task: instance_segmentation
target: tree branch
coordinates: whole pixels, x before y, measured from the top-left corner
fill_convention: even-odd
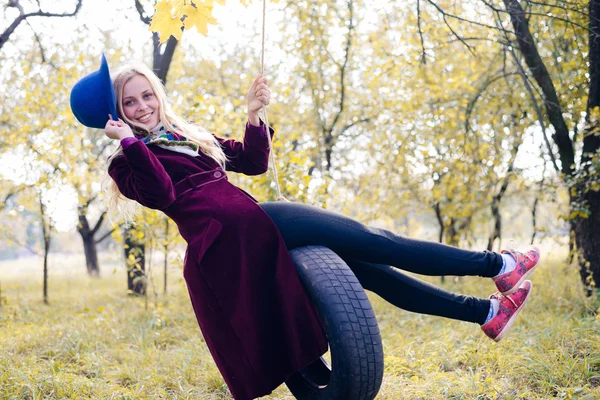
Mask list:
[[[34,34],[34,36],[39,47],[41,54],[42,63],[46,63],[46,61],[45,52],[40,40],[40,39],[37,33],[33,28],[29,22],[30,21],[26,21],[27,24],[30,28]]]
[[[529,4],[538,5],[540,6],[560,9],[568,12],[570,11],[581,14],[582,15],[588,17],[588,13],[581,10],[585,10],[584,6],[580,8],[579,7],[575,7],[571,8],[565,7],[559,5],[533,1],[529,0],[524,0]],[[575,6],[581,6],[581,4],[577,3],[571,3],[564,1],[561,3],[568,4],[572,4]]]
[[[474,49],[474,48],[467,43],[452,27],[447,20],[447,19],[446,15],[443,15],[443,19],[445,24],[449,28],[452,33],[469,51],[473,56],[476,56]]]
[[[553,138],[558,147],[562,166],[562,172],[569,176],[573,173],[574,160],[575,158],[573,144],[569,136],[569,130],[564,119],[556,90],[551,77],[538,51],[534,40],[530,31],[528,22],[525,16],[525,12],[517,0],[503,0],[506,8],[509,13],[515,32],[516,38],[521,52],[528,66],[530,71],[543,93],[543,97],[549,119],[554,128],[555,132]]]
[[[92,236],[94,236],[97,232],[101,226],[105,217],[107,213],[108,212],[104,211],[99,218],[96,224],[92,230],[91,231]]]
[[[354,126],[355,126],[362,123],[367,123],[371,121],[371,119],[369,118],[364,118],[362,119],[357,121],[350,124],[346,125],[342,128],[341,129],[338,135],[343,135],[346,131]]]
[[[11,197],[15,196],[29,187],[27,186],[21,186],[17,188],[14,191],[7,193],[3,202],[1,203],[0,204],[0,210],[1,210],[5,207],[7,202]]]
[[[68,17],[76,15],[79,11],[82,4],[82,0],[78,0],[75,9],[72,13],[53,13],[43,12],[40,7],[38,11],[26,14],[23,9],[18,0],[10,0],[8,4],[9,7],[16,7],[19,11],[19,15],[11,24],[0,36],[0,50],[9,38],[19,25],[22,22],[28,18],[33,17],[39,16],[48,17]]]
[[[43,255],[28,245],[20,242],[16,239],[14,238],[10,238],[10,240],[19,246],[27,250],[33,254],[39,256],[39,257],[43,257]]]
[[[124,223],[122,223],[117,226],[103,235],[103,236],[96,240],[95,239],[95,244],[99,244],[112,234],[115,230],[119,229],[124,226]]]
[[[418,32],[420,37],[422,52],[421,60],[424,65],[426,64],[426,54],[424,42],[423,34],[421,26],[421,20],[420,1],[422,0],[417,0],[417,12]]]
[[[135,0],[135,4],[136,10],[137,10],[140,17],[141,21],[147,25],[149,25],[151,21],[151,17],[148,17],[144,15],[145,13],[144,7],[143,6],[139,0]]]
[[[562,171],[570,175],[575,158],[569,132],[564,119],[553,82],[537,50],[527,22],[524,17],[523,10],[517,0],[504,0],[507,10],[511,11],[511,18],[519,46],[527,64],[542,91],[549,117],[555,131],[554,140],[558,146],[562,164]],[[561,171],[557,163],[545,129],[544,117],[535,97],[527,75],[511,45],[508,49],[514,60],[535,109],[552,163],[557,172]],[[505,30],[504,35],[509,39]]]
[[[353,11],[352,4],[352,0],[348,0],[347,2],[350,14],[348,31],[346,44],[344,61],[342,67],[340,71],[340,79],[341,89],[339,106],[339,110],[336,115],[330,127],[330,129],[332,132],[334,128],[342,113],[344,108],[346,87],[345,84],[345,76],[346,70],[350,56],[350,50],[352,43],[352,33],[354,29]]]
[[[479,90],[471,100],[467,106],[465,114],[465,133],[468,134],[470,130],[470,116],[474,109],[476,104],[479,99],[492,84],[501,79],[503,79],[509,76],[516,75],[516,73],[509,73],[503,70],[501,74],[491,78],[488,78],[482,85]]]
[[[546,18],[558,20],[578,27],[583,29],[587,31],[588,30],[586,27],[579,24],[571,20],[570,20],[552,15],[547,14],[528,11],[524,12],[527,17],[532,16],[541,16]],[[510,11],[501,9],[493,6],[491,3],[485,0],[480,0],[487,6],[495,12],[500,13],[510,14]],[[526,1],[528,5],[535,4],[534,2]]]
[[[455,19],[459,21],[469,23],[474,25],[483,27],[494,30],[498,30],[498,28],[494,26],[474,21],[452,14],[448,13],[437,4],[431,0],[427,0],[430,4],[434,6],[443,16],[447,16],[449,18]]]
[[[514,61],[517,66],[519,74],[523,81],[526,89],[530,97],[532,104],[534,107],[543,135],[552,163],[556,171],[560,173],[560,169],[557,164],[556,159],[546,132],[544,118],[535,96],[528,77],[527,76],[524,69],[519,60],[512,47],[509,47],[509,51],[512,56]]]

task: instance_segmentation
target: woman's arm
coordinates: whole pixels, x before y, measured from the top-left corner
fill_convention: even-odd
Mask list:
[[[259,119],[258,114],[260,109],[269,104],[270,100],[270,91],[267,85],[267,79],[259,75],[254,80],[248,92],[247,98],[248,104],[248,121],[246,125],[243,143],[233,140],[226,140],[216,137],[228,159],[225,169],[250,175],[257,175],[265,173],[268,169],[269,143],[267,136],[265,124]],[[272,138],[274,133],[273,129],[269,129]]]
[[[117,185],[120,191],[124,196],[150,208],[163,210],[176,200],[175,191],[171,179],[160,162],[144,143],[133,137],[126,137],[120,141],[123,148],[123,155],[113,159],[109,167],[109,174]]]
[[[269,145],[268,139],[266,135],[266,125],[260,120],[260,126],[255,126],[248,122],[246,124],[243,142],[238,141],[231,139],[225,139],[216,137],[228,159],[225,169],[249,175],[257,175],[265,173],[268,169]],[[270,128],[271,139],[275,131]]]

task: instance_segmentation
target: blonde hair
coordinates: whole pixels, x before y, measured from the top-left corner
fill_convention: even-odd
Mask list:
[[[219,143],[213,135],[197,124],[189,123],[173,112],[167,98],[164,86],[158,77],[144,63],[132,63],[123,66],[113,75],[112,79],[116,99],[118,116],[134,130],[139,129],[144,130],[146,129],[127,118],[123,110],[122,97],[125,84],[134,77],[140,75],[147,79],[159,103],[159,117],[166,130],[176,132],[190,141],[198,145],[198,149],[216,161],[221,167],[225,167],[226,157]],[[108,167],[114,158],[122,156],[123,150],[120,144],[113,154],[108,158],[106,172],[101,185],[108,195],[108,205],[109,211],[118,213],[119,218],[123,217],[130,223],[139,210],[137,202],[130,200],[122,195],[113,179],[108,174]]]

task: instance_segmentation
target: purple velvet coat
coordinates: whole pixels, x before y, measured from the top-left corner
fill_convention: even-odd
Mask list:
[[[213,159],[201,153],[197,157],[169,150],[131,138],[122,139],[123,156],[115,158],[109,167],[109,173],[125,196],[147,207],[161,210],[176,223],[182,236],[188,244],[184,261],[184,275],[195,314],[208,347],[234,398],[245,400],[267,395],[295,372],[321,356],[327,349],[326,337],[314,307],[304,291],[284,242],[275,224],[251,196],[229,182],[225,173]],[[260,128],[247,124],[243,142],[217,138],[229,160],[225,169],[249,175],[261,174],[267,171],[269,150],[265,126],[261,123]]]

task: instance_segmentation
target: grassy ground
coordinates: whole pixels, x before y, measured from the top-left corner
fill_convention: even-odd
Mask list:
[[[169,295],[162,296],[162,282],[157,282],[158,298],[151,291],[147,306],[144,299],[128,297],[124,289],[124,272],[109,265],[101,279],[89,279],[79,272],[85,267],[66,268],[50,276],[50,305],[42,304],[39,274],[14,273],[16,265],[0,264],[2,294],[6,300],[0,311],[0,399],[7,399],[229,399],[228,391],[206,348],[193,314],[185,287],[177,270],[171,271]],[[370,295],[383,334],[385,356],[385,375],[378,399],[498,399],[536,398],[600,399],[600,319],[596,313],[599,302],[582,297],[577,272],[562,265],[563,256],[547,256],[532,278],[534,285],[533,296],[508,337],[498,344],[486,338],[476,325],[409,313],[395,308],[374,295]],[[486,297],[495,288],[489,279],[464,278],[457,282],[447,278],[446,289]],[[267,399],[292,399],[283,385]],[[68,264],[68,260],[57,260],[53,263]],[[20,264],[19,271],[26,271],[28,266]]]

